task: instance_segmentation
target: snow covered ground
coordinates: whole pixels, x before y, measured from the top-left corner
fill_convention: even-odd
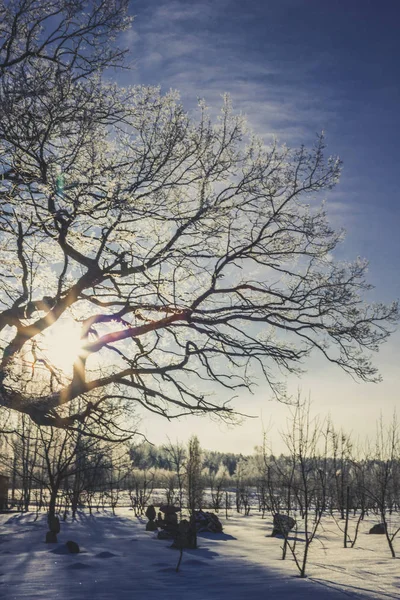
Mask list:
[[[46,518],[44,514],[35,522],[33,513],[21,515],[16,513],[0,515],[0,599],[5,600],[136,600],[181,600],[259,600],[277,599],[282,600],[337,600],[347,598],[400,599],[400,560],[391,558],[384,536],[368,535],[368,529],[376,520],[369,519],[362,527],[356,548],[343,550],[341,536],[334,522],[326,517],[320,537],[312,543],[307,579],[299,579],[293,559],[281,560],[282,540],[270,537],[272,521],[270,517],[232,515],[227,521],[222,517],[224,534],[200,534],[198,550],[185,550],[179,574],[175,570],[180,552],[170,548],[170,542],[156,539],[155,534],[145,531],[145,519],[135,518],[130,509],[119,509],[116,516],[107,511],[90,516],[85,512],[80,513],[78,522],[63,522],[58,544],[45,544]],[[69,539],[79,543],[82,553],[74,555],[65,553],[65,543]],[[396,543],[400,555],[400,542]]]

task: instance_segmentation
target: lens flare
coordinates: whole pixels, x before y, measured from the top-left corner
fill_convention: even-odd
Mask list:
[[[80,353],[82,349],[82,341],[80,337],[81,333],[81,325],[72,319],[58,322],[51,326],[46,332],[43,337],[44,347],[44,353],[47,359],[53,366],[67,374],[72,371],[73,364]]]

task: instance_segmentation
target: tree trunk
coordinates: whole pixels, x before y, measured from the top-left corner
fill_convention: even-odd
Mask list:
[[[349,513],[349,508],[350,492],[350,488],[351,487],[347,486],[346,495],[346,506],[345,517],[344,538],[344,548],[347,548],[348,536]]]

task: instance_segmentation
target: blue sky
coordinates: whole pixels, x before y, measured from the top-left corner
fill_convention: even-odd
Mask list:
[[[133,69],[122,76],[125,83],[159,84],[165,91],[171,88],[180,90],[184,104],[189,111],[194,109],[199,96],[218,112],[221,93],[230,92],[236,110],[245,112],[253,129],[267,141],[273,136],[290,145],[312,142],[316,132],[325,131],[329,152],[340,156],[345,163],[341,183],[327,198],[327,208],[334,225],[347,229],[347,237],[340,251],[340,257],[354,258],[359,255],[370,260],[370,280],[376,287],[370,300],[389,301],[400,297],[400,213],[399,186],[400,78],[399,74],[400,46],[399,35],[400,3],[396,0],[263,0],[138,0],[132,4],[132,14],[136,15],[132,30],[124,36],[132,52]],[[400,335],[396,332],[376,359],[385,380],[380,384],[356,384],[332,367],[315,358],[308,362],[308,376],[288,381],[294,391],[300,385],[304,394],[311,395],[315,411],[325,415],[329,410],[336,424],[353,430],[355,435],[372,434],[380,409],[389,417],[398,402],[400,345]],[[156,442],[164,441],[164,434],[184,439],[196,430],[204,446],[248,452],[261,440],[261,416],[265,426],[272,420],[278,428],[284,426],[286,408],[267,402],[268,390],[260,390],[256,397],[239,399],[239,407],[258,416],[238,429],[228,431],[213,424],[188,419],[177,425],[169,425],[158,419],[145,421],[148,435]]]

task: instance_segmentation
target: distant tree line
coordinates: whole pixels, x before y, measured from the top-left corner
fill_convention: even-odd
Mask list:
[[[170,471],[174,469],[174,463],[167,445],[154,445],[148,442],[144,442],[137,445],[133,445],[129,450],[130,459],[136,468],[145,470],[154,469],[162,469]],[[202,467],[212,473],[216,473],[222,467],[226,469],[230,476],[233,476],[236,471],[238,463],[246,458],[243,454],[229,453],[202,449]]]

